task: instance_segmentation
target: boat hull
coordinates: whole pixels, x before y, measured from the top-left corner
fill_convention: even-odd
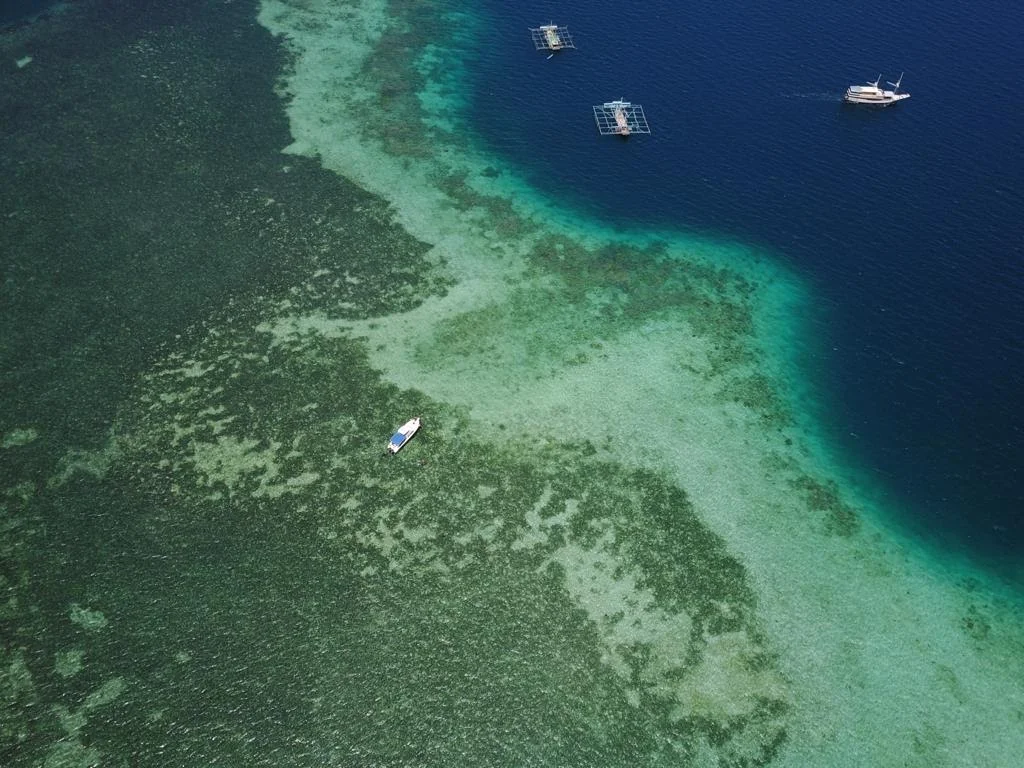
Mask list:
[[[910,97],[910,93],[900,93],[899,95],[889,98],[861,98],[857,96],[852,96],[848,94],[843,97],[843,103],[850,104],[853,106],[872,106],[881,110],[885,106],[890,106]]]

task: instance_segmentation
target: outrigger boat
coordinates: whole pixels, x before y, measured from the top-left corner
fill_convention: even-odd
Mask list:
[[[597,126],[601,135],[617,135],[625,138],[633,134],[651,134],[650,129],[641,106],[621,99],[594,106],[593,110]]]
[[[902,81],[903,73],[895,83],[887,81],[888,85],[892,86],[894,90],[885,90],[880,87],[881,75],[873,82],[860,86],[848,86],[844,96],[844,102],[850,104],[879,107],[885,107],[910,97],[910,93],[899,93],[898,90]]]
[[[389,441],[387,447],[387,451],[395,455],[414,436],[421,426],[421,417],[414,417],[401,426],[392,436]]]
[[[531,35],[536,49],[544,51],[556,52],[575,48],[572,37],[567,27],[550,23],[536,28],[530,28]]]

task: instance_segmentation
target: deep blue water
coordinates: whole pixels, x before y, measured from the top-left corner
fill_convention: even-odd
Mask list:
[[[15,22],[30,17],[43,11],[50,6],[57,4],[61,0],[0,0],[0,26]]]
[[[1024,6],[993,1],[911,0],[905,3],[708,0],[686,3],[664,0],[627,4],[603,0],[507,3],[487,0],[487,39],[470,67],[476,78],[473,120],[492,149],[517,166],[544,192],[606,222],[662,224],[721,235],[772,249],[811,285],[816,304],[807,324],[816,341],[809,365],[830,430],[911,528],[978,555],[1011,560],[1024,553],[1024,418],[1017,399],[1024,390],[1024,195],[1024,44]],[[620,97],[643,104],[654,133],[625,141],[596,134],[590,105]],[[902,70],[911,99],[884,111],[860,112],[839,103],[844,86],[884,76],[894,80]],[[527,28],[552,20],[570,26],[579,50],[548,58],[532,49]]]

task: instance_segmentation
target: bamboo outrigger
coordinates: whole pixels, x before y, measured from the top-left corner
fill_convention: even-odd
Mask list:
[[[601,135],[616,135],[627,137],[633,134],[651,134],[650,129],[641,106],[620,99],[594,106],[593,110],[598,129]]]
[[[576,49],[572,37],[567,27],[549,24],[530,29],[533,41],[537,50],[549,51],[554,52],[569,49]]]

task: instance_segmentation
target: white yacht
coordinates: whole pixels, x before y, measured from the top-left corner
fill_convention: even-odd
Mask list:
[[[895,83],[887,82],[888,85],[892,86],[893,90],[885,90],[879,86],[881,74],[876,80],[865,85],[848,87],[844,96],[844,103],[869,106],[884,107],[905,99],[909,98],[911,94],[898,92],[902,79],[903,73]]]

